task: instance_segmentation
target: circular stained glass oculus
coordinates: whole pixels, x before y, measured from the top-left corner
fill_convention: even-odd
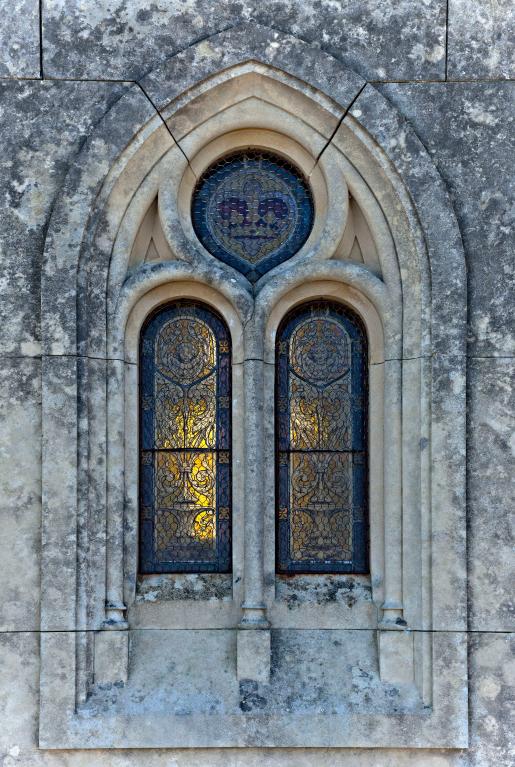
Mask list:
[[[211,254],[245,274],[251,282],[255,282],[266,272],[294,255],[306,241],[312,229],[314,217],[314,206],[311,191],[304,177],[296,167],[279,156],[261,150],[247,150],[224,157],[208,168],[197,183],[192,200],[192,221],[195,232],[201,243]]]

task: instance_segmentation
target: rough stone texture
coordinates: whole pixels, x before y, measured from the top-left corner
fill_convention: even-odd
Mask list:
[[[515,682],[515,648],[513,635],[480,633],[471,636],[469,646],[473,684],[471,690],[471,747],[469,751],[441,751],[401,749],[382,750],[378,749],[276,749],[124,750],[107,752],[95,751],[40,751],[36,749],[35,736],[37,726],[38,644],[37,633],[0,633],[0,758],[3,767],[123,767],[136,763],[140,767],[199,767],[310,767],[403,767],[418,765],[430,767],[511,767],[515,755],[512,740],[514,710],[512,693]],[[259,692],[244,688],[238,698],[245,705],[257,705]],[[353,683],[363,684],[364,680],[358,676]]]
[[[39,627],[40,549],[41,479],[41,427],[40,360],[23,359],[3,359],[0,369],[0,427],[3,443],[0,455],[0,556],[3,574],[0,607],[0,631],[35,630]]]
[[[2,152],[0,158],[0,182],[2,205],[0,212],[0,259],[2,264],[0,318],[1,329],[0,354],[32,356],[40,352],[39,316],[40,312],[39,284],[44,235],[57,190],[61,187],[70,162],[90,132],[92,127],[124,91],[125,87],[120,84],[4,81],[0,83],[0,133],[2,137]]]
[[[232,595],[232,575],[220,574],[183,573],[185,574],[141,576],[138,580],[136,595],[137,602],[155,602],[161,600],[208,600],[231,599]]]
[[[334,99],[336,116],[342,117],[345,110],[366,82],[351,70],[342,71],[333,57],[317,49],[308,47],[300,40],[290,35],[285,35],[264,26],[253,24],[243,24],[211,37],[175,56],[140,81],[141,85],[160,111],[173,99],[200,81],[231,67],[249,60],[256,60],[295,76]]]
[[[40,77],[40,42],[39,19],[39,7],[38,0],[12,0],[12,2],[2,4],[2,19],[0,25],[0,77]]]
[[[512,0],[497,0],[486,2],[475,0],[449,0],[448,21],[448,79],[482,79],[513,78],[515,74],[515,13]]]
[[[468,500],[469,508],[468,532],[469,584],[469,623],[472,630],[515,631],[515,558],[513,554],[515,545],[514,515],[515,499],[514,483],[515,469],[515,358],[500,359],[475,359],[470,361],[468,370],[469,382]]]
[[[0,393],[1,446],[0,451],[0,560],[4,569],[0,607],[0,762],[3,767],[241,767],[493,767],[510,767],[515,762],[513,692],[515,680],[513,603],[513,566],[508,515],[513,506],[513,396],[515,341],[514,315],[513,198],[509,167],[513,151],[513,83],[406,83],[381,86],[382,93],[400,109],[428,149],[448,187],[458,218],[467,256],[470,308],[468,385],[468,499],[470,750],[382,749],[183,749],[55,752],[37,749],[39,662],[40,419],[39,276],[42,246],[49,215],[70,164],[98,121],[127,88],[121,84],[12,81],[0,83],[0,131],[4,142],[0,165],[1,354]],[[216,8],[207,0],[145,4],[102,0],[86,3],[47,0],[43,3],[46,73],[60,77],[136,78],[155,68],[175,51],[247,18],[311,41],[370,79],[442,79],[444,74],[445,2],[385,2],[381,0],[306,3],[299,0],[259,3],[221,1]],[[204,643],[199,635],[189,647],[182,633],[164,640],[161,631],[135,632],[133,649],[145,643],[155,666],[155,684],[168,704],[182,705],[189,695],[196,706],[216,706],[221,696],[237,711],[247,708],[262,716],[264,697],[273,716],[287,707],[310,714],[321,707],[343,705],[363,705],[367,694],[376,708],[389,707],[397,692],[379,686],[372,663],[375,633],[356,630],[349,646],[337,648],[338,632],[306,632],[301,642],[297,632],[284,632],[273,642],[273,685],[234,684],[233,653],[226,655],[216,635]],[[509,0],[488,3],[449,0],[449,78],[513,78],[513,17]],[[37,3],[18,1],[2,8],[0,77],[37,77],[39,73]],[[134,690],[115,687],[99,691],[91,706],[130,697]],[[199,697],[190,668],[201,657],[206,666],[207,683]],[[162,667],[173,681],[177,670],[190,685],[180,702],[173,682],[163,685]],[[139,108],[142,122],[153,112],[142,94],[132,97],[134,126]],[[288,600],[309,598],[310,589],[296,590],[279,585],[278,592]],[[107,166],[121,144],[118,138],[101,156]],[[402,163],[404,130],[392,152]],[[143,665],[133,679],[149,690]],[[155,584],[139,593],[143,601],[153,598]],[[463,531],[457,531],[453,544],[463,547]],[[325,599],[325,591],[314,589],[314,600]],[[152,708],[148,694],[142,702]],[[464,457],[453,456],[459,467]]]
[[[471,685],[470,696],[470,711],[473,724],[470,741],[469,767],[512,767],[515,761],[515,742],[513,736],[515,729],[515,634],[471,634],[469,648]]]
[[[93,0],[87,3],[71,3],[67,0],[53,0],[44,3],[43,26],[46,76],[71,77],[138,79],[162,61],[194,43],[242,21],[254,21],[314,43],[369,79],[443,79],[445,66],[445,0],[413,4],[410,0],[393,1],[389,0],[349,0],[345,4],[324,0],[308,3],[303,0],[278,0],[263,3],[250,0],[219,0],[215,14],[211,0],[161,1],[143,5],[133,0]]]
[[[305,604],[314,604],[321,605],[339,603],[343,603],[349,608],[354,606],[358,601],[371,602],[371,587],[367,576],[355,576],[351,578],[344,576],[327,576],[299,575],[294,578],[278,575],[275,580],[275,591],[276,599],[284,600],[290,610]]]
[[[515,185],[509,159],[515,155],[515,82],[484,84],[393,84],[378,86],[381,91],[410,122],[431,155],[448,188],[461,230],[467,259],[469,304],[469,354],[474,356],[515,355],[515,323],[512,309],[515,301],[514,210]]]

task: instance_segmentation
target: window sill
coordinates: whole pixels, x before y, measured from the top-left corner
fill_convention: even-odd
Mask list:
[[[312,574],[310,575],[275,575],[275,598],[269,610],[269,617],[275,627],[287,628],[366,629],[377,629],[377,609],[372,598],[371,580],[369,575],[343,574],[326,575]]]
[[[205,574],[193,573],[143,575],[138,577],[136,588],[136,604],[176,601],[232,601],[232,574],[209,573]]]
[[[277,575],[275,581],[275,588],[276,600],[286,601],[288,608],[293,609],[301,604],[321,605],[336,604],[351,608],[357,603],[372,602],[372,592],[370,576],[366,575],[308,574],[304,575]]]

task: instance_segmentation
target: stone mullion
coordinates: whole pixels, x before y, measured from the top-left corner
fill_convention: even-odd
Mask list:
[[[244,407],[245,421],[244,454],[244,595],[242,606],[242,615],[239,625],[237,645],[237,673],[239,679],[252,679],[258,681],[267,681],[270,673],[270,633],[265,604],[264,581],[264,434],[263,408],[264,388],[264,363],[259,354],[255,354],[244,362]],[[257,339],[258,335],[247,344],[247,349]]]

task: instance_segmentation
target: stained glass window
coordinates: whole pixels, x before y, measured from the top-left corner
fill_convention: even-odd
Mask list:
[[[276,384],[277,568],[280,573],[366,572],[368,568],[367,541],[367,348],[365,332],[359,318],[339,304],[321,301],[299,307],[288,315],[279,330],[276,351]]]
[[[303,245],[312,229],[314,212],[312,195],[304,177],[293,165],[272,153],[256,150],[247,150],[223,158],[210,167],[199,180],[192,198],[192,221],[196,234],[205,248],[219,259],[243,272],[252,283],[267,271],[294,255]]]
[[[229,572],[231,568],[231,349],[229,332],[221,317],[203,305],[190,302],[177,302],[162,309],[151,317],[142,331],[140,353],[140,570],[144,573],[181,572]]]

